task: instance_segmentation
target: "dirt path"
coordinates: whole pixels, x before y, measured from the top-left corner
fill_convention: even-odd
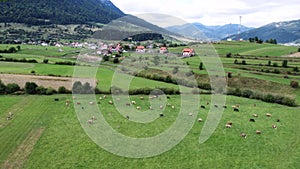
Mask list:
[[[17,148],[8,158],[1,167],[1,168],[6,169],[16,169],[23,168],[23,166],[27,159],[31,153],[35,145],[41,136],[44,130],[44,128],[40,128],[40,129],[33,130],[29,133],[27,137]]]
[[[298,52],[293,54],[282,56],[285,57],[291,57],[300,58],[300,52]]]
[[[20,87],[24,87],[26,82],[35,82],[37,85],[45,87],[51,87],[55,89],[57,89],[61,86],[63,86],[70,90],[72,87],[73,82],[73,78],[66,77],[62,77],[42,76],[28,75],[12,74],[0,74],[0,78],[2,82],[6,84],[11,83],[15,83],[19,85]],[[76,81],[80,80],[83,83],[87,82],[91,84],[91,86],[95,87],[96,83],[96,81],[95,79],[83,78],[76,78]]]

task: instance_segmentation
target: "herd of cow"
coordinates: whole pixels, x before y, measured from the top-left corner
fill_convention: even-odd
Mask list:
[[[133,100],[132,101],[125,104],[125,106],[136,106],[137,111],[138,110],[141,110],[141,106],[137,106],[137,102]],[[253,118],[250,118],[249,121],[250,122],[254,123],[258,117],[258,115],[256,114],[252,114]],[[97,117],[93,116],[91,118],[87,120],[88,125],[89,124],[93,124]],[[226,128],[232,128],[233,124],[233,122],[232,121],[228,121],[225,125]],[[233,106],[232,107],[234,112],[239,112],[240,105],[235,105]],[[241,132],[240,135],[240,137],[245,138],[247,137],[247,134],[243,132]],[[107,98],[107,97],[108,96],[104,95],[100,97],[99,96],[99,100],[103,100]],[[150,99],[154,99],[159,98],[158,94],[153,96],[150,96]],[[66,100],[66,106],[70,106],[70,100]],[[272,114],[268,113],[265,113],[266,117],[272,117]],[[262,134],[262,131],[260,130],[256,130],[255,133],[258,134]],[[274,124],[273,123],[271,127],[274,129],[277,129],[277,126]],[[107,102],[111,105],[113,105],[114,104],[112,100],[110,100]],[[202,122],[203,120],[202,118],[198,118],[197,122]],[[166,116],[162,113],[159,114],[160,118]],[[167,104],[173,109],[175,109],[175,106],[173,105]],[[161,105],[158,108],[162,110],[164,107],[165,106]],[[200,108],[205,109],[206,109],[205,105],[201,105]],[[147,107],[151,110],[153,110],[153,107],[151,106]],[[80,102],[76,102],[76,105],[81,105],[81,103]],[[214,105],[215,109],[216,108],[220,107],[218,105]],[[280,121],[280,119],[276,119],[276,122],[279,123]],[[228,107],[226,106],[222,106],[222,108],[226,109]],[[130,118],[127,114],[126,119],[128,119],[129,121]],[[90,105],[92,105],[95,103],[93,102],[89,102]],[[144,100],[144,97],[140,97],[140,100]],[[193,116],[193,113],[189,113],[189,116]],[[73,100],[76,100],[76,98],[77,97],[73,96]],[[209,105],[209,102],[206,102],[206,105]],[[119,101],[120,99],[121,98],[116,99]],[[12,115],[8,116],[11,117]],[[100,104],[100,102],[97,103]],[[256,104],[253,105],[256,106]],[[84,107],[81,108],[84,109]]]

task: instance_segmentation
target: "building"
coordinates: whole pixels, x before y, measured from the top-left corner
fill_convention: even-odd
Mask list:
[[[185,48],[184,50],[183,48],[182,55],[184,57],[190,57],[195,55],[194,49],[189,48]]]

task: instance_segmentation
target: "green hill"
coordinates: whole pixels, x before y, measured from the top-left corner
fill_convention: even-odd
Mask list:
[[[31,25],[59,24],[83,24],[89,22],[108,23],[113,20],[125,15],[122,11],[115,6],[111,1],[107,0],[53,0],[49,1],[45,0],[8,0],[10,1],[0,2],[0,22],[10,22],[25,23]]]

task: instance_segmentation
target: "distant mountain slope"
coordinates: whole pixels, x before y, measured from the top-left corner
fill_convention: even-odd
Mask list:
[[[230,35],[236,34],[240,28],[241,32],[242,32],[250,30],[251,28],[243,26],[240,27],[238,24],[230,24],[219,26],[206,26],[200,23],[194,23],[192,24],[188,24],[176,26],[167,27],[166,29],[170,31],[175,32],[181,34],[185,36],[190,36],[194,37],[198,39],[204,39],[202,38],[213,40],[220,40]]]
[[[108,23],[113,20],[125,15],[122,11],[115,6],[110,0],[9,0],[4,2],[0,2],[0,22],[11,22],[24,23],[32,25],[57,24],[83,24],[89,22]]]
[[[247,39],[252,38],[256,36],[263,40],[274,39],[275,39],[280,43],[286,43],[295,41],[300,40],[300,20],[293,20],[295,21],[290,21],[273,23],[260,27],[261,28],[254,29],[241,33],[240,37],[244,39]],[[229,38],[236,39],[237,35],[232,35],[234,36],[229,36]]]
[[[113,21],[102,28],[102,30],[96,32],[93,36],[95,38],[99,39],[114,40],[118,40],[122,39],[127,38],[130,36],[142,33],[158,33],[163,35],[172,36],[179,36],[179,35],[173,32],[171,32],[165,29],[148,22],[135,16],[131,15],[127,15],[125,16]]]

